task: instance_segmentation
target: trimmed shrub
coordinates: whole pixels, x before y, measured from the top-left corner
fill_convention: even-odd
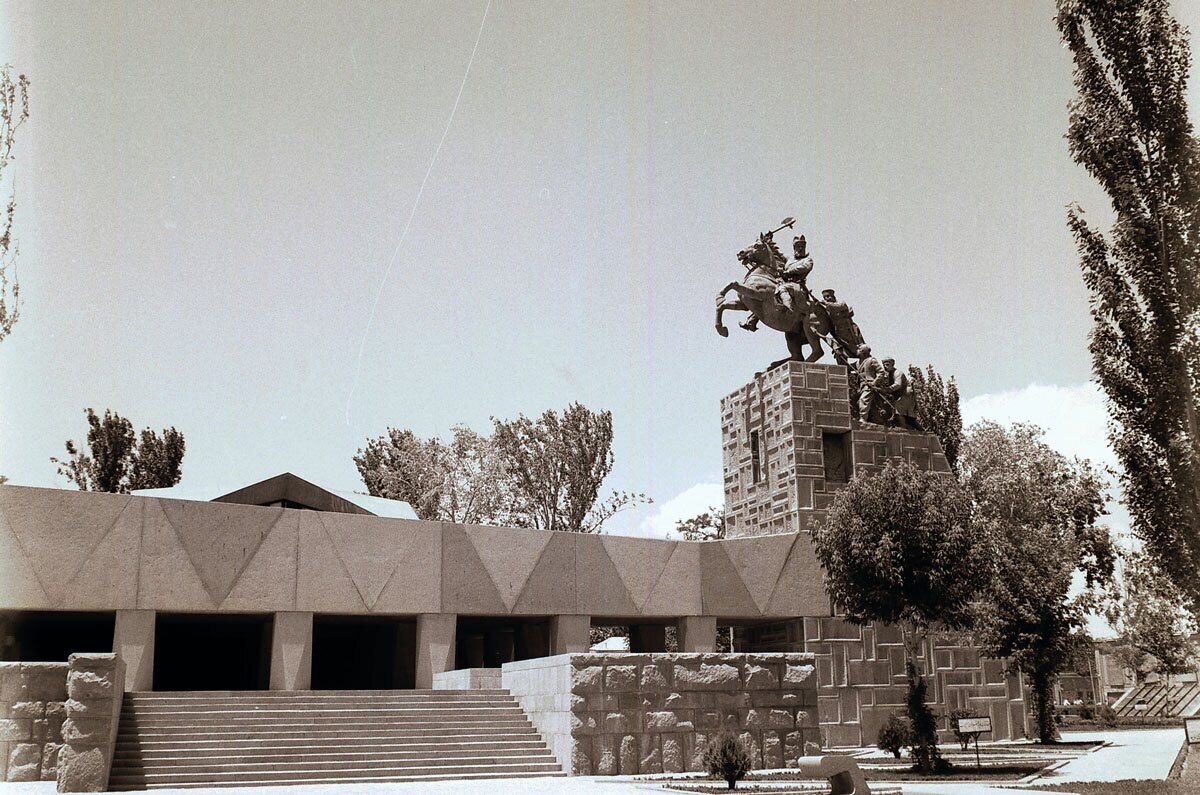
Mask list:
[[[877,747],[884,751],[893,753],[895,758],[899,759],[901,755],[901,749],[905,747],[911,747],[913,741],[911,721],[907,718],[892,713],[880,728],[877,737]]]
[[[737,783],[752,767],[751,757],[743,741],[736,735],[730,732],[723,732],[708,743],[703,754],[704,767],[712,777],[725,780],[730,790],[735,789]]]
[[[1118,721],[1117,714],[1113,707],[1107,704],[1099,705],[1095,710],[1095,719],[1098,725],[1103,728],[1115,728]]]
[[[954,709],[948,715],[949,727],[953,733],[956,740],[963,751],[967,751],[969,746],[970,738],[959,731],[958,726],[958,719],[972,717],[975,715],[972,711],[963,709]]]

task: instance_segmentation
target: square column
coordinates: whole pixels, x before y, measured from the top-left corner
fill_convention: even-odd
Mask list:
[[[272,639],[269,690],[307,690],[311,688],[311,679],[313,636],[313,612],[286,612],[274,613]]]
[[[717,619],[712,616],[688,616],[679,618],[677,626],[677,638],[679,652],[696,653],[711,653],[715,651],[716,643]]]
[[[419,614],[417,621],[416,644],[417,662],[416,666],[415,687],[419,689],[432,689],[434,674],[453,669],[455,660],[456,614],[442,614]]]
[[[551,618],[551,642],[550,655],[556,655],[570,653],[584,653],[590,650],[590,639],[591,617],[578,615],[558,615]]]
[[[150,691],[153,686],[153,675],[155,643],[156,610],[117,610],[115,616],[113,651],[125,663],[124,691]]]

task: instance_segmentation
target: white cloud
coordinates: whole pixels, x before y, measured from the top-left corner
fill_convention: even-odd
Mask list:
[[[724,503],[723,485],[719,483],[706,482],[695,484],[669,500],[616,516],[604,527],[607,534],[657,538],[678,538],[673,531],[678,520],[688,519],[705,512],[714,506],[721,507]]]

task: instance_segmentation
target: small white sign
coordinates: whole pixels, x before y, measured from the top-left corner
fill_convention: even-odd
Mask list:
[[[983,733],[988,733],[992,732],[991,717],[967,717],[957,719],[958,732],[962,734]]]
[[[1188,744],[1193,744],[1200,743],[1200,716],[1195,717],[1188,717],[1184,719],[1185,731]]]

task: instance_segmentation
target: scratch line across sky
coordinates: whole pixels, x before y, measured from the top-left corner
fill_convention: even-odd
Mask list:
[[[398,256],[401,247],[408,233],[422,198],[428,180],[435,166],[459,105],[473,62],[481,40],[491,2],[488,0],[483,13],[476,39],[454,102],[442,135],[436,147],[418,191],[405,226],[389,260],[377,290],[359,348],[354,379],[346,404],[345,415],[346,426],[350,427],[350,407],[360,379],[365,346],[370,333],[382,293]]]

